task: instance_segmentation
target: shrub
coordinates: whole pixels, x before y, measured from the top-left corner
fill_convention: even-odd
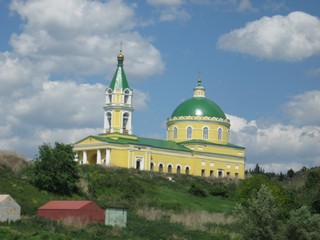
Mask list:
[[[318,200],[313,201],[312,205],[312,209],[317,213],[320,213],[320,199],[316,199]]]
[[[214,196],[217,196],[228,197],[228,190],[227,186],[220,182],[218,182],[213,184],[210,190],[210,194]]]
[[[308,210],[306,206],[304,206],[296,210],[291,210],[290,215],[285,228],[285,236],[283,236],[287,239],[294,240],[319,240],[320,238],[320,215],[318,214],[311,215],[310,211]]]
[[[192,184],[189,190],[187,191],[193,195],[201,197],[206,197],[207,195],[206,191],[199,186],[200,185]]]
[[[244,180],[238,187],[236,191],[236,198],[239,203],[246,205],[248,201],[252,196],[258,192],[262,185],[264,185],[268,187],[278,205],[281,206],[281,210],[283,214],[287,215],[292,206],[299,206],[295,199],[296,199],[294,195],[286,189],[281,186],[279,182],[272,180],[265,176],[257,174],[249,178]]]
[[[279,216],[279,210],[275,200],[272,194],[270,189],[266,186],[262,185],[259,191],[255,194],[248,200],[247,205],[236,205],[235,213],[238,218],[239,225],[241,226],[241,231],[243,235],[244,239],[253,240],[259,239],[262,240],[268,240],[277,239],[278,225],[277,220]]]
[[[87,182],[88,191],[89,195],[93,198],[102,206],[108,205],[109,206],[113,206],[132,207],[136,199],[142,196],[145,192],[144,186],[140,180],[140,176],[133,175],[128,169],[119,169],[107,168],[100,166],[83,166],[81,167],[84,172],[85,177],[84,177]]]

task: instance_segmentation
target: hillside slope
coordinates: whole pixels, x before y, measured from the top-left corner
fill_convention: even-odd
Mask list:
[[[235,239],[239,236],[233,223],[232,212],[236,202],[226,197],[229,193],[222,189],[220,183],[212,180],[189,176],[167,175],[130,169],[105,168],[98,166],[80,166],[81,179],[79,185],[81,191],[80,195],[66,196],[57,196],[44,191],[40,191],[29,183],[24,168],[28,165],[23,158],[19,160],[13,160],[7,156],[8,161],[0,160],[0,194],[9,194],[21,205],[23,220],[8,225],[0,223],[0,239],[40,239],[44,237],[50,239],[86,239],[90,238],[101,239]],[[128,208],[128,226],[124,229],[113,228],[101,225],[94,225],[79,229],[82,226],[67,226],[35,218],[37,208],[52,199],[89,199],[94,201],[103,208],[113,206]],[[20,162],[19,169],[14,170],[10,163]],[[222,191],[225,197],[213,196]],[[232,181],[226,183],[232,185]]]

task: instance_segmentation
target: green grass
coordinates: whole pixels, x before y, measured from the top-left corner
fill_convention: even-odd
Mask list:
[[[59,196],[51,194],[45,191],[42,191],[31,185],[27,180],[23,179],[16,175],[10,170],[11,169],[6,168],[0,172],[0,194],[10,194],[21,207],[21,215],[27,215],[32,216],[36,214],[38,208],[44,204],[51,200],[69,199],[70,197],[64,196]],[[79,199],[81,196],[73,196],[71,198],[75,199]]]
[[[26,175],[20,172],[14,172],[7,166],[2,166],[0,170],[0,194],[9,194],[16,200],[21,207],[23,217],[20,221],[9,223],[0,223],[0,239],[29,239],[33,240],[44,239],[75,239],[79,240],[86,239],[131,239],[135,240],[168,239],[238,239],[239,234],[232,224],[224,225],[210,224],[205,227],[206,231],[191,229],[179,223],[171,223],[167,217],[154,220],[149,220],[136,214],[138,209],[150,206],[163,211],[184,212],[203,211],[212,213],[216,212],[230,214],[235,204],[233,200],[219,197],[215,197],[209,194],[212,183],[208,180],[189,176],[172,176],[175,181],[168,181],[167,176],[157,173],[138,171],[131,169],[105,168],[98,166],[81,166],[82,196],[76,195],[71,197],[54,195],[45,191],[41,191],[30,184]],[[50,200],[69,199],[85,199],[95,200],[101,207],[112,206],[121,206],[128,207],[128,220],[127,227],[123,229],[101,225],[92,225],[79,229],[35,217],[37,209]],[[195,196],[188,192],[192,184],[197,184],[207,192],[207,197]]]
[[[230,226],[208,226],[207,231],[189,230],[184,227],[180,224],[174,224],[170,223],[165,219],[150,221],[130,213],[129,212],[127,228],[119,228],[100,225],[90,225],[84,228],[79,229],[74,227],[67,227],[55,222],[48,221],[44,219],[36,218],[32,218],[18,221],[10,224],[4,223],[0,223],[0,239],[7,240],[15,239],[24,240],[33,240],[48,239],[55,240],[72,239],[83,240],[90,239],[103,240],[113,239],[118,240],[122,239],[133,240],[162,240],[175,240],[179,239],[188,240],[199,239],[203,240],[216,239],[239,239],[240,235]],[[228,231],[222,230],[227,227]]]
[[[151,207],[160,207],[164,206],[168,209],[171,205],[172,210],[182,211],[181,210],[200,210],[212,212],[231,214],[234,207],[236,203],[233,201],[226,198],[216,197],[209,195],[206,197],[201,197],[192,195],[185,190],[177,187],[176,188],[164,186],[154,187],[149,194],[149,198]]]
[[[25,181],[14,176],[8,171],[0,171],[0,194],[10,194],[16,201],[21,207],[21,213],[24,215],[34,215],[38,207],[50,200],[50,196],[46,192],[42,192]]]

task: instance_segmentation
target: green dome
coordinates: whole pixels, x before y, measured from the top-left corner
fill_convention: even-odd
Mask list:
[[[226,117],[224,113],[220,107],[215,103],[209,99],[204,97],[193,97],[181,103],[173,112],[171,116],[171,118],[175,117],[184,116],[203,116],[221,118],[226,119]]]

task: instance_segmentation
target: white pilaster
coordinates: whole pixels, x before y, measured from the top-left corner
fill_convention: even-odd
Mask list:
[[[105,163],[107,166],[110,165],[110,149],[106,149],[106,156],[105,160],[106,162]]]
[[[97,157],[96,161],[98,165],[101,165],[101,151],[99,148],[97,151]]]
[[[83,159],[83,164],[87,164],[87,151],[83,151],[83,158],[82,161]]]

